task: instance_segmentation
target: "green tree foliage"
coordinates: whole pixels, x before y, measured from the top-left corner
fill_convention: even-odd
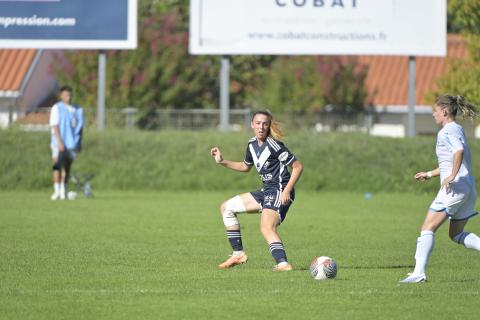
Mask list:
[[[448,0],[448,21],[449,31],[454,32],[463,32],[476,34],[480,34],[480,2],[477,0]]]
[[[367,68],[358,64],[355,58],[333,57],[321,57],[317,58],[317,70],[322,73],[325,79],[323,83],[324,91],[325,101],[332,106],[335,111],[346,112],[357,112],[362,111],[365,106],[369,105],[369,94],[366,89],[365,84],[367,73]]]
[[[316,57],[306,56],[298,57],[282,57],[277,59],[272,66],[270,71],[265,77],[264,84],[259,95],[261,104],[276,112],[283,112],[310,113],[322,110],[326,105],[330,105],[332,110],[344,112],[360,111],[368,102],[368,94],[365,88],[366,69],[360,67],[352,60],[339,57],[322,56]]]
[[[138,45],[137,50],[107,50],[107,84],[106,93],[107,107],[111,108],[138,107],[141,111],[140,125],[147,128],[151,125],[148,120],[156,108],[213,108],[219,105],[219,56],[193,56],[188,54],[188,0],[178,1],[153,0],[139,2]],[[54,70],[60,83],[70,83],[75,89],[76,101],[87,108],[96,106],[98,51],[67,51],[57,56]],[[262,76],[274,58],[267,56],[256,57],[246,56],[240,56],[232,58],[231,83],[231,105],[242,107],[250,103]]]
[[[298,57],[279,57],[273,64],[270,70],[265,76],[262,87],[260,88],[259,97],[260,105],[269,109],[275,113],[282,113],[287,111],[296,112],[301,112],[319,110],[325,103],[322,87],[323,76],[316,70],[316,62],[314,57],[306,56]]]
[[[468,43],[469,56],[464,59],[452,59],[449,63],[449,72],[438,81],[439,88],[435,93],[436,95],[446,93],[457,94],[465,96],[471,101],[480,106],[480,1],[476,0],[450,0],[448,4],[450,14],[451,24],[457,26]]]
[[[157,108],[217,108],[219,101],[219,69],[220,65],[218,56],[193,56],[188,54],[188,0],[152,0],[139,2],[138,37],[138,48],[134,50],[107,50],[107,73],[106,102],[108,108],[136,107],[141,110],[140,125],[146,129],[152,125],[149,120]],[[330,57],[235,56],[231,58],[231,72],[230,99],[232,107],[270,107],[274,112],[293,111],[303,113],[322,109],[326,104],[337,106],[347,106],[356,110],[362,108],[365,98],[365,93],[363,88],[364,72],[359,70],[350,62],[346,63]],[[60,83],[72,85],[75,89],[75,101],[85,107],[95,109],[97,97],[97,81],[98,51],[65,51],[57,57],[54,70]],[[93,118],[94,112],[90,112]]]
[[[139,44],[137,50],[111,50],[107,52],[108,59],[107,66],[107,103],[109,107],[145,106],[162,107],[191,107],[212,106],[216,105],[216,76],[218,67],[215,57],[194,57],[187,54],[188,35],[184,16],[178,6],[167,11],[161,5],[155,12],[150,5],[141,7],[139,23]],[[76,89],[77,97],[87,106],[95,105],[97,80],[97,52],[89,51],[71,51],[63,54],[63,58],[56,65],[57,76],[62,83],[72,83]]]

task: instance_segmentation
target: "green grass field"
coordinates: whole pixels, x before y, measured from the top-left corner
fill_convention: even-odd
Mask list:
[[[222,200],[235,194],[231,192],[142,193],[138,192],[98,192],[95,199],[80,198],[75,201],[53,202],[48,200],[49,192],[0,192],[0,319],[359,319],[473,319],[478,316],[480,291],[480,253],[468,250],[450,242],[445,225],[438,232],[436,245],[428,271],[429,283],[415,285],[400,285],[396,283],[412,268],[415,243],[419,227],[433,195],[395,194],[375,194],[371,200],[364,199],[363,194],[298,192],[297,199],[280,231],[290,260],[297,270],[287,273],[270,272],[273,261],[259,231],[259,215],[241,216],[244,245],[250,258],[248,263],[231,270],[217,270],[216,265],[228,256],[230,251],[217,207]],[[311,260],[317,255],[329,255],[337,260],[339,271],[337,280],[313,281],[306,270]],[[467,229],[480,234],[480,220],[473,218]]]

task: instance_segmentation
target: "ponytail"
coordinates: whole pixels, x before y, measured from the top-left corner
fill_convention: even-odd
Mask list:
[[[448,95],[443,95],[436,98],[435,104],[443,109],[446,109],[449,115],[450,115],[454,118],[456,117],[459,111],[460,111],[463,118],[473,119],[477,117],[478,115],[476,108],[474,104],[468,101],[462,96],[458,95],[454,96]]]
[[[272,118],[271,119],[270,130],[269,134],[273,139],[278,140],[282,139],[284,135],[283,134],[280,128],[280,123]]]
[[[476,106],[472,103],[466,100],[463,96],[458,95],[454,98],[456,99],[457,109],[461,111],[463,119],[464,118],[473,119],[478,116],[477,109],[476,111]]]
[[[268,111],[255,111],[252,117],[252,122],[256,115],[260,114],[264,115],[268,117],[270,121],[270,126],[268,136],[272,137],[273,139],[278,140],[282,139],[284,136],[280,128],[280,123],[277,121],[273,119],[273,115]]]

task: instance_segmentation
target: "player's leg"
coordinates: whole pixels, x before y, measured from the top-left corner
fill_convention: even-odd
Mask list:
[[[459,210],[455,216],[451,218],[449,228],[449,235],[451,239],[459,244],[464,245],[466,248],[473,249],[480,251],[480,238],[476,234],[469,232],[464,231],[465,226],[470,218],[478,214],[475,211],[476,193],[473,189],[468,198],[463,206]]]
[[[58,200],[60,197],[61,174],[61,170],[59,160],[59,152],[58,148],[52,148],[52,159],[53,163],[52,168],[52,178],[53,182],[54,192],[51,197],[51,200]]]
[[[266,193],[261,216],[260,226],[261,232],[264,238],[269,245],[269,249],[272,256],[276,262],[276,265],[273,271],[287,271],[292,270],[292,266],[288,262],[283,243],[278,233],[277,228],[285,217],[291,203],[290,203],[285,206],[280,206],[279,196],[280,198],[280,191],[273,193]],[[269,201],[269,197],[274,200],[271,202]]]
[[[446,188],[441,188],[432,203],[422,226],[420,235],[417,239],[415,258],[415,269],[408,277],[401,281],[403,283],[409,283],[422,282],[426,281],[425,269],[434,246],[435,242],[435,231],[441,226],[448,216],[454,215],[462,205],[465,197],[464,193],[453,191],[447,194]]]
[[[468,221],[468,220],[454,221],[450,221],[449,231],[449,235],[451,239],[457,243],[465,246],[466,248],[473,249],[480,251],[480,238],[476,234],[469,232],[464,232],[464,228]]]
[[[232,267],[246,262],[248,258],[243,249],[243,246],[240,228],[240,224],[237,217],[237,214],[249,212],[259,212],[261,208],[260,205],[251,193],[244,193],[228,200],[221,204],[220,211],[226,230],[227,237],[233,251],[232,256],[218,266],[223,269]]]
[[[274,270],[282,271],[286,271],[293,270],[291,266],[288,262],[285,250],[281,239],[277,231],[277,227],[280,223],[280,217],[278,212],[272,209],[262,209],[260,227],[262,235],[269,245],[269,249],[272,256],[276,262],[276,266]]]
[[[415,267],[413,272],[408,277],[401,281],[403,283],[409,283],[422,282],[426,281],[425,271],[427,263],[435,243],[435,232],[443,223],[447,218],[446,210],[438,211],[434,211],[430,210],[427,214],[421,229],[420,235],[417,239],[415,258]]]
[[[62,184],[61,187],[61,197],[63,197],[63,199],[67,199],[68,188],[68,184],[70,176],[72,164],[73,164],[74,158],[72,155],[70,149],[65,152],[67,153],[65,158],[63,170]]]

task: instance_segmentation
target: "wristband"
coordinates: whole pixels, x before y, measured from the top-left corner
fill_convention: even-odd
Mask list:
[[[432,178],[432,171],[428,171],[427,174],[427,176],[429,179]]]

